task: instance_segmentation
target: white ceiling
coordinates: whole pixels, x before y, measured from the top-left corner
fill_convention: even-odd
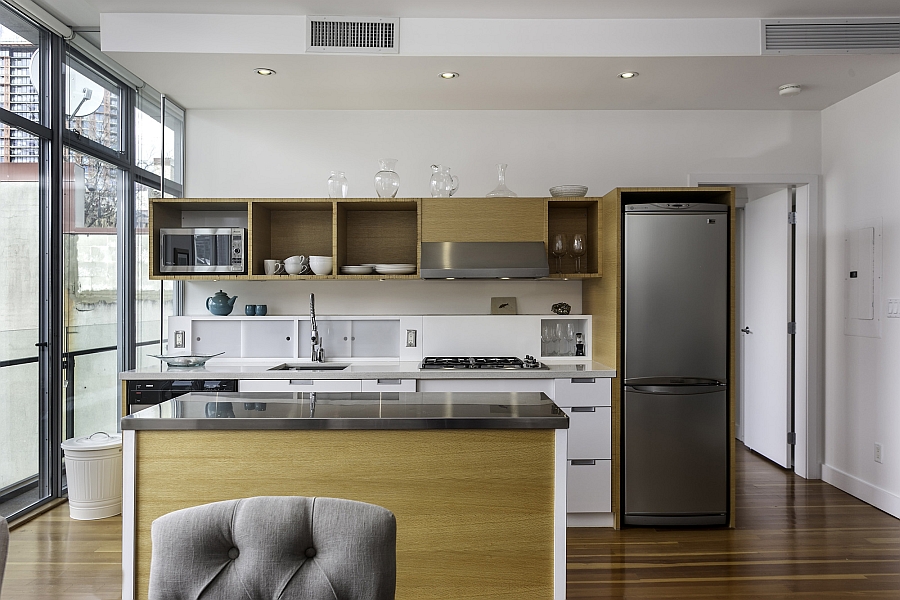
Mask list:
[[[172,52],[107,52],[112,58],[186,108],[369,109],[704,109],[820,110],[900,71],[900,54],[822,56],[517,56],[333,56],[275,53],[233,54],[198,51]],[[396,16],[403,18],[514,19],[688,19],[894,17],[900,15],[899,0],[553,0],[381,0],[305,1],[271,0],[37,0],[40,5],[66,23],[77,28],[99,29],[102,13]],[[777,87],[786,83],[801,83],[805,91],[796,97],[779,97]],[[261,78],[251,71],[262,65],[278,71],[275,77]],[[614,77],[622,70],[637,70],[641,76],[627,82]],[[437,73],[446,70],[458,71],[462,77],[449,81],[439,80]]]

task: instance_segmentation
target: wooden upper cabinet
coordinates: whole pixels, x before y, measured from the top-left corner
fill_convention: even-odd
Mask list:
[[[546,201],[540,198],[428,198],[423,200],[422,225],[422,242],[432,242],[545,241]]]

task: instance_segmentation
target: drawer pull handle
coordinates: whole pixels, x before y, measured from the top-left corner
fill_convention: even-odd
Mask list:
[[[574,459],[570,461],[573,466],[592,466],[596,464],[596,461],[593,459]]]
[[[596,411],[596,407],[573,407],[571,408],[572,412],[594,412]]]
[[[291,385],[313,385],[313,380],[309,379],[293,379],[289,381],[290,386]]]
[[[588,383],[592,384],[595,383],[595,378],[572,378],[570,382],[574,384],[579,383]]]
[[[401,385],[401,379],[376,379],[376,385]]]

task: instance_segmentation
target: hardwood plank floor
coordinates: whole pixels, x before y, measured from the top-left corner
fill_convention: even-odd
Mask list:
[[[581,528],[568,530],[568,598],[676,599],[681,598],[900,598],[900,521],[823,482],[804,480],[737,445],[737,525],[735,529],[674,529],[630,528],[617,531]]]
[[[658,600],[684,598],[900,598],[900,521],[820,481],[805,481],[738,446],[737,529],[669,529],[633,528],[621,530],[574,528],[568,531],[568,598],[617,598]],[[14,530],[2,593],[3,600],[101,600],[121,598],[121,517],[93,521],[71,521],[65,504]]]

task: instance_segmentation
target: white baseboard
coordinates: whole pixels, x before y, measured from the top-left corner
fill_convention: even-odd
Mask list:
[[[615,518],[613,513],[567,513],[567,527],[604,527],[611,528],[615,526]]]
[[[900,496],[880,488],[831,466],[822,464],[822,480],[834,486],[895,517],[900,518]]]

